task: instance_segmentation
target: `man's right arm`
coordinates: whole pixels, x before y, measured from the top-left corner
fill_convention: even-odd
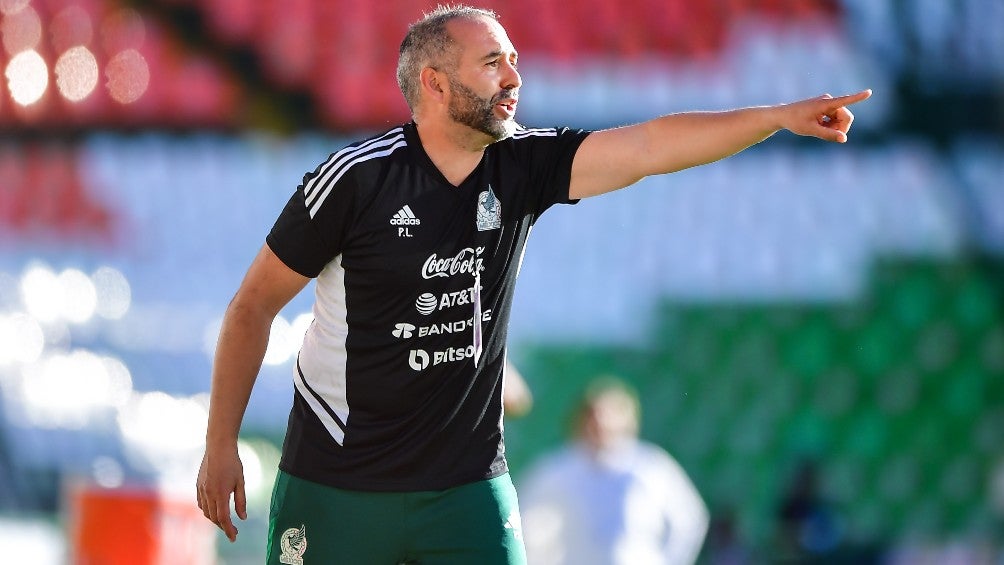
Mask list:
[[[290,269],[265,244],[255,258],[224,316],[213,364],[206,448],[197,483],[197,498],[204,515],[221,529],[232,542],[238,533],[230,517],[230,498],[232,493],[236,512],[241,519],[246,519],[246,503],[242,465],[237,455],[237,439],[243,417],[266,350],[272,321],[281,309],[306,286],[310,279]]]

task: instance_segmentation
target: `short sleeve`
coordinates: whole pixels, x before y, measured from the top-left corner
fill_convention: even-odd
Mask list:
[[[535,196],[529,200],[534,215],[538,216],[553,204],[578,202],[569,198],[569,193],[572,164],[576,153],[583,140],[592,132],[565,128],[520,129],[513,137],[513,144],[518,159],[529,164],[528,172]]]
[[[266,238],[266,243],[282,262],[298,273],[311,278],[315,277],[342,251],[352,213],[354,192],[352,175],[346,175],[336,182],[326,185],[321,182],[324,178],[325,164],[307,176],[288,201]]]

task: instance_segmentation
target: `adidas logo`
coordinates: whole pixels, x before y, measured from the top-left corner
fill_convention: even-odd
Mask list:
[[[416,226],[421,224],[420,219],[417,218],[409,206],[407,204],[394,214],[390,220],[390,224],[394,226]]]

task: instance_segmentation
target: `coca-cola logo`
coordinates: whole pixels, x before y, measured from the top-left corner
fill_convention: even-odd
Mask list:
[[[423,278],[428,279],[439,277],[448,277],[466,273],[472,275],[484,270],[482,255],[485,248],[481,247],[473,248],[469,247],[461,250],[454,256],[441,258],[435,253],[429,256],[423,265],[422,272]]]

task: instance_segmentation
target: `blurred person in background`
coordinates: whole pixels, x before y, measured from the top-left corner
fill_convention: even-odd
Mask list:
[[[770,555],[773,562],[795,565],[823,563],[838,564],[875,565],[888,562],[887,548],[877,540],[853,540],[848,536],[845,517],[842,511],[824,492],[822,478],[824,470],[820,461],[807,456],[799,461],[790,475],[776,509],[776,531]]]
[[[526,415],[533,408],[533,394],[522,375],[511,362],[506,361],[506,372],[504,381],[503,400],[503,404],[504,412],[507,417],[519,418]]]
[[[530,467],[520,485],[520,498],[524,521],[524,536],[529,564],[534,565],[691,565],[697,560],[708,529],[709,513],[699,493],[685,471],[671,455],[659,446],[639,438],[640,406],[636,392],[620,379],[606,377],[590,383],[574,415],[572,441],[556,451],[545,455]]]
[[[758,562],[753,557],[751,549],[746,544],[742,538],[740,531],[739,517],[736,509],[730,505],[725,505],[711,512],[712,516],[709,525],[706,543],[702,556],[702,562],[711,565],[746,565]]]
[[[304,179],[280,215],[226,311],[215,352],[205,453],[197,481],[197,501],[205,516],[235,541],[231,499],[239,518],[247,517],[243,470],[236,446],[239,430],[265,352],[273,317],[312,280],[316,279],[314,314],[293,371],[295,391],[270,513],[268,563],[324,563],[525,564],[520,517],[503,447],[502,420],[507,328],[517,274],[529,230],[548,207],[616,190],[644,178],[716,161],[766,139],[781,129],[844,143],[853,118],[846,106],[868,98],[870,90],[835,98],[824,96],[778,106],[666,115],[636,125],[594,132],[564,128],[526,129],[514,121],[521,83],[517,52],[493,11],[460,6],[438,8],[411,26],[400,47],[397,77],[414,120],[339,150]]]
[[[822,495],[820,489],[818,464],[809,458],[799,463],[781,499],[777,512],[778,531],[777,536],[776,558],[778,562],[791,563],[812,563],[831,558],[838,554],[843,536],[842,525],[834,508]]]

